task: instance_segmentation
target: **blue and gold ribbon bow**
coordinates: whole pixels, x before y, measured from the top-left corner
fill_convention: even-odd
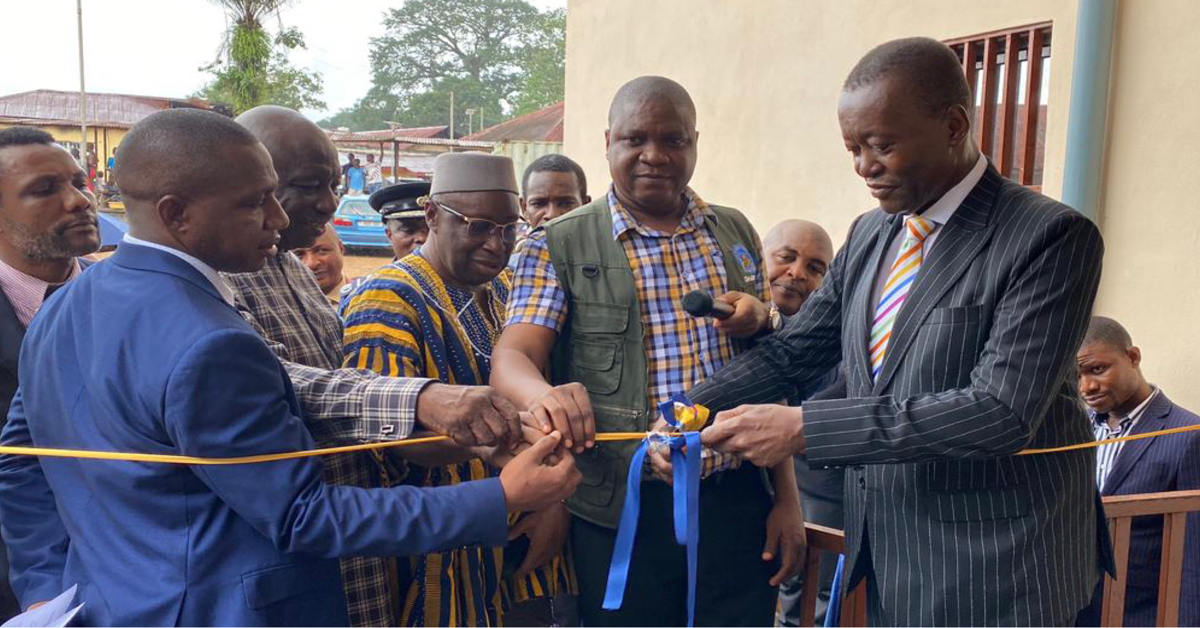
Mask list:
[[[683,432],[677,435],[650,434],[643,440],[633,455],[628,472],[626,497],[618,528],[603,606],[604,610],[617,610],[622,606],[634,544],[640,509],[640,489],[645,456],[651,443],[656,442],[670,447],[673,468],[674,531],[677,544],[686,547],[688,570],[688,626],[694,626],[699,530],[699,513],[698,508],[701,467],[701,443],[697,425],[691,421],[676,419],[676,404],[682,405],[683,417],[696,417],[707,411],[703,408],[695,406],[684,395],[678,394],[659,406],[660,413],[671,427]]]

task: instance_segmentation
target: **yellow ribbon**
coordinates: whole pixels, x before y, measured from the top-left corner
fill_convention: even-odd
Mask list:
[[[210,458],[176,455],[129,453],[33,447],[27,446],[0,446],[0,455],[23,455],[85,459],[191,465],[221,465],[252,464],[354,452],[374,450],[446,441],[450,439],[445,436],[433,436],[386,442],[324,448],[309,450],[225,458]],[[1102,445],[1196,431],[1200,431],[1200,424],[1103,440],[1049,448],[1023,450],[1015,455],[1032,455],[1057,453],[1098,447]],[[614,432],[596,434],[596,441],[603,442],[642,440],[648,436],[649,432]]]
[[[388,448],[447,441],[447,436],[433,436],[403,440],[278,453],[224,458],[208,458],[179,455],[128,453],[32,447],[28,446],[0,446],[0,455],[24,455],[69,458],[190,465],[222,465],[251,464],[355,452],[377,450]],[[619,441],[644,439],[648,433],[638,432],[597,433],[596,441]]]

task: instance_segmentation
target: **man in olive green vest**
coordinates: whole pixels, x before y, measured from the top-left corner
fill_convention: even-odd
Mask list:
[[[760,241],[739,211],[706,203],[688,187],[697,157],[696,113],[691,98],[679,84],[661,77],[641,77],[622,86],[611,104],[606,144],[613,185],[604,197],[553,221],[530,235],[519,255],[506,328],[496,348],[491,383],[547,430],[562,429],[565,445],[574,449],[585,480],[568,504],[573,516],[570,533],[580,589],[580,613],[585,625],[682,625],[688,620],[686,552],[674,541],[671,488],[645,469],[637,535],[622,609],[610,612],[601,609],[634,443],[596,443],[596,432],[647,431],[657,422],[656,405],[704,380],[770,327]],[[701,483],[699,564],[696,615],[698,625],[768,625],[772,622],[778,582],[796,570],[803,547],[802,518],[791,464],[772,469],[779,501],[773,501],[758,469],[747,463],[733,469],[720,457],[705,458],[707,478]],[[679,304],[682,295],[700,289],[733,306],[735,314],[722,321],[689,317]]]

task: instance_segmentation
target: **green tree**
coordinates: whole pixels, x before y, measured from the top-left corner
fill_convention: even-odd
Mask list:
[[[532,33],[533,43],[526,48],[525,75],[514,103],[514,115],[521,115],[538,110],[563,100],[565,92],[565,43],[566,15],[565,10],[558,9],[545,13],[541,17],[538,29]]]
[[[306,48],[303,36],[297,28],[283,29],[273,38],[262,24],[264,18],[290,4],[292,0],[211,0],[226,11],[231,23],[230,29],[226,34],[218,60],[200,70],[213,74],[213,79],[197,94],[212,101],[229,104],[236,114],[262,104],[277,104],[294,108],[325,108],[319,96],[322,90],[322,80],[320,74],[293,67],[288,58],[289,51]]]
[[[563,66],[565,15],[562,11],[543,14],[524,0],[406,0],[401,7],[389,10],[384,17],[385,35],[371,40],[372,89],[356,105],[322,122],[332,126],[345,126],[355,130],[384,127],[383,121],[396,121],[408,126],[447,125],[450,119],[450,92],[455,94],[455,137],[466,134],[468,127],[467,109],[483,109],[485,122],[493,125],[511,116],[516,105],[536,109],[539,102],[547,104],[561,100],[563,76],[553,77]]]

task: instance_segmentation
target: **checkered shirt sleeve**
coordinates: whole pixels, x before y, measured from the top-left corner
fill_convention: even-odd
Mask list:
[[[402,378],[382,377],[373,372],[346,368],[330,370],[313,368],[292,362],[284,362],[284,367],[291,379],[302,407],[305,421],[317,442],[326,446],[400,440],[410,436],[414,427],[418,395],[431,380],[423,378]]]
[[[702,479],[714,473],[738,468],[742,462],[739,456],[732,454],[724,454],[711,449],[707,449],[702,452]],[[760,238],[755,232],[753,245],[756,257],[759,261],[759,271],[755,276],[755,296],[761,301],[769,305],[771,301],[769,285],[766,280],[766,271],[764,253]]]
[[[267,343],[281,361],[291,380],[302,409],[302,416],[317,445],[322,447],[406,439],[415,428],[417,396],[431,380],[423,378],[384,378],[371,371],[340,368],[325,355],[340,356],[341,324],[326,319],[337,318],[313,281],[290,272],[285,264],[269,265],[258,273],[223,275],[223,279],[234,289],[239,312]],[[330,353],[324,345],[327,338],[338,343]]]
[[[542,326],[557,332],[561,330],[566,321],[567,313],[567,295],[558,282],[545,238],[545,230],[537,229],[524,240],[522,248],[518,253],[518,259],[507,307],[507,326],[524,323]]]

